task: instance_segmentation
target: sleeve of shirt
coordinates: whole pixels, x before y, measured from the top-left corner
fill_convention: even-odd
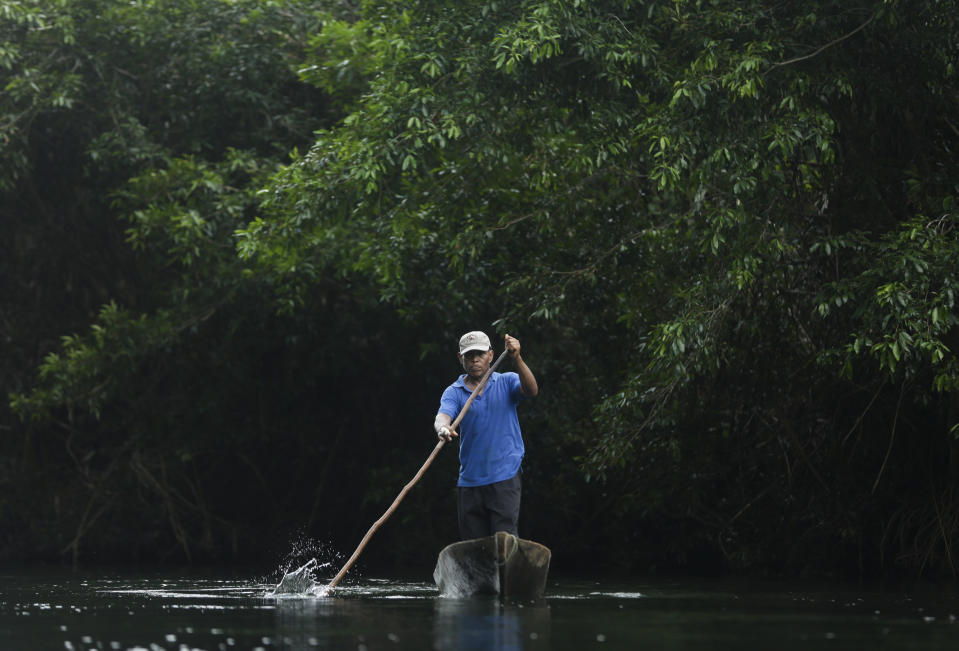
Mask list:
[[[509,383],[509,394],[513,402],[516,403],[527,398],[521,393],[521,382],[518,373],[514,372],[510,372],[504,375]]]
[[[437,413],[443,413],[449,415],[451,419],[455,419],[460,410],[459,402],[456,398],[456,387],[450,386],[445,389],[442,395],[439,408]]]

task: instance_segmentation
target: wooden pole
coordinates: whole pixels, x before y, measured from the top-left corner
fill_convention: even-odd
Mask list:
[[[409,483],[407,483],[384,514],[374,522],[346,563],[328,585],[325,592],[327,595],[338,584],[353,565],[373,535],[379,528],[393,513],[409,491],[419,480],[436,457],[446,441],[441,438],[425,462]],[[456,418],[451,424],[450,429],[454,431],[459,424],[474,400],[484,388],[492,374],[506,356],[509,350],[504,350],[483,377],[472,393]]]

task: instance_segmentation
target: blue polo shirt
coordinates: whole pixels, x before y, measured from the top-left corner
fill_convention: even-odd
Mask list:
[[[499,373],[493,372],[482,394],[475,399],[457,429],[460,435],[460,470],[457,485],[464,487],[482,486],[512,478],[519,471],[525,450],[516,410],[516,406],[524,397],[520,391],[520,379],[516,372]],[[464,385],[465,373],[445,390],[442,396],[439,411],[448,415],[454,421],[472,392]]]

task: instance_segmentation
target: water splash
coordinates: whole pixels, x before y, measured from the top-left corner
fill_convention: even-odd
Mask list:
[[[316,559],[323,566],[331,566],[338,563],[342,560],[342,554],[334,550],[330,544],[309,537],[301,532],[292,539],[290,548],[280,565],[280,572],[286,573],[300,567],[310,559]]]
[[[276,595],[326,596],[328,592],[325,583],[318,583],[316,576],[317,572],[335,569],[342,556],[329,545],[300,534],[293,539],[290,550],[278,568],[282,577],[279,582],[269,594]]]
[[[270,595],[306,595],[325,596],[327,591],[325,586],[317,584],[314,573],[318,566],[316,559],[312,559],[296,570],[285,573]]]

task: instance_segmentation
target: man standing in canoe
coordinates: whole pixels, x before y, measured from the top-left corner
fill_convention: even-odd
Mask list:
[[[464,334],[459,341],[459,360],[466,372],[444,391],[434,423],[434,428],[438,437],[447,441],[461,434],[457,505],[460,536],[464,540],[487,537],[501,530],[517,535],[521,490],[520,468],[525,450],[515,406],[522,400],[538,394],[537,380],[522,358],[520,341],[506,334],[505,345],[517,372],[493,373],[484,389],[476,398],[459,425],[460,432],[451,430],[450,425],[493,362],[494,354],[489,338],[482,332],[474,331]]]

